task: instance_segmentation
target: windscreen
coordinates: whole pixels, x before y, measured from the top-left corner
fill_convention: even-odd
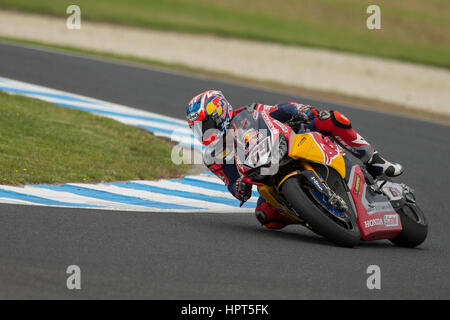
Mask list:
[[[233,118],[231,125],[235,135],[236,161],[240,164],[249,169],[259,167],[268,164],[270,160],[271,140],[271,134],[265,121],[259,112],[250,113],[245,109]]]

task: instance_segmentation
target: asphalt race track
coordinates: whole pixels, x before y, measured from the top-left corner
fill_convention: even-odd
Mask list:
[[[285,95],[280,93],[130,65],[114,63],[0,43],[0,76],[33,83],[168,115],[183,118],[185,103],[194,95],[208,88],[221,88],[235,106],[251,102],[272,103],[297,100],[324,108],[338,108],[352,120],[354,127],[387,157],[403,164],[407,170],[400,179],[415,188],[419,203],[427,215],[430,224],[428,240],[417,249],[397,248],[388,241],[364,243],[353,249],[339,248],[303,228],[291,226],[282,231],[263,230],[252,214],[160,213],[136,213],[0,204],[0,298],[135,298],[158,299],[288,299],[321,298],[450,299],[450,249],[448,197],[449,191],[450,127],[420,120],[331,104],[326,102]],[[66,267],[77,264],[81,269],[82,289],[69,291],[66,286]],[[381,290],[369,290],[366,286],[368,265],[378,265],[381,269]]]

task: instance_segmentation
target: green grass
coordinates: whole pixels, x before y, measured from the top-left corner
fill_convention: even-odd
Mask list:
[[[39,100],[10,95],[0,92],[0,184],[56,183],[75,182],[123,181],[135,179],[154,179],[179,176],[190,168],[185,165],[177,166],[171,162],[171,146],[164,141],[142,130],[122,124],[113,120],[93,115],[85,112],[59,107]]]
[[[82,19],[104,21],[137,26],[221,35],[325,48],[398,59],[450,68],[450,0],[376,0],[372,1],[356,0],[196,0],[58,0],[0,0],[0,7],[18,9],[67,17],[65,10],[69,4],[78,4],[81,8]],[[367,30],[366,25],[366,8],[371,4],[378,4],[381,8],[382,30]]]

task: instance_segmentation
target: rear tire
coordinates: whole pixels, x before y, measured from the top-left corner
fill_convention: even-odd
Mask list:
[[[420,208],[415,204],[411,203],[407,203],[401,208],[396,210],[400,217],[402,226],[402,232],[395,238],[389,240],[398,246],[412,248],[417,246],[424,242],[427,236],[428,230],[428,224],[424,215]]]
[[[356,223],[356,219],[353,216],[351,229],[347,229],[340,225],[330,217],[327,214],[324,209],[309,198],[301,186],[298,177],[292,177],[284,182],[282,189],[285,198],[302,219],[310,225],[314,231],[340,246],[347,247],[353,247],[359,243],[360,239],[360,232]]]

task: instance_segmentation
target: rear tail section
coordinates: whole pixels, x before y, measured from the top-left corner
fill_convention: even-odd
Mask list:
[[[361,233],[362,240],[374,240],[390,238],[395,238],[402,230],[402,225],[399,216],[389,201],[385,196],[375,192],[367,184],[364,175],[359,165],[356,165],[351,168],[348,181],[348,187],[354,201],[358,217],[358,223]]]

